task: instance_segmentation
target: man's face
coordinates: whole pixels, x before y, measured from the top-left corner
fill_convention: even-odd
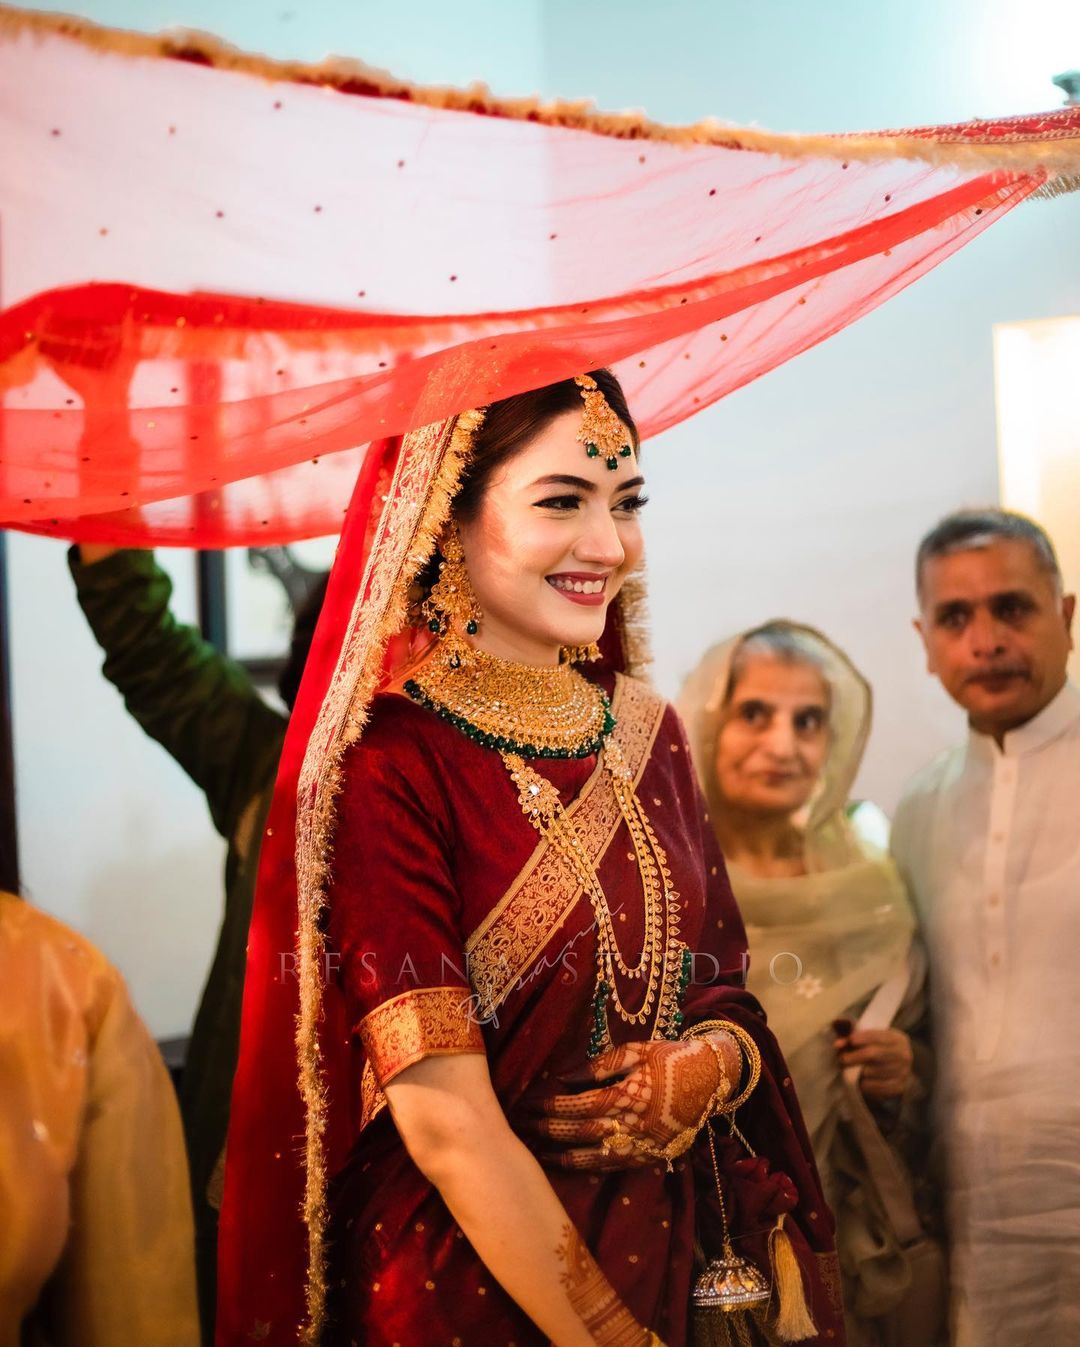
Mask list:
[[[915,623],[926,649],[929,671],[937,676],[950,696],[965,709],[974,730],[999,737],[1033,718],[1057,693],[1065,682],[1067,657],[1072,647],[1071,626],[1075,598],[1061,595],[1051,575],[1041,567],[1034,548],[1024,541],[997,539],[983,546],[928,559],[921,575],[920,616]]]

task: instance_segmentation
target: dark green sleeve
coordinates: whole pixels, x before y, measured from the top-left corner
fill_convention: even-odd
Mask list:
[[[67,554],[79,603],[105,656],[103,673],[122,695],[127,708],[143,729],[175,758],[206,795],[216,828],[226,837],[232,836],[241,811],[274,773],[284,734],[285,718],[263,702],[247,673],[203,638],[196,629],[178,623],[169,608],[173,584],[149,551],[122,550],[89,566],[81,563],[77,547]]]

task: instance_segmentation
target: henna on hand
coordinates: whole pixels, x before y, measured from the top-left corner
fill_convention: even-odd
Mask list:
[[[614,1049],[591,1065],[592,1075],[612,1082],[575,1095],[558,1095],[546,1102],[545,1115],[537,1128],[543,1136],[572,1148],[544,1159],[566,1168],[617,1169],[653,1164],[658,1158],[669,1162],[689,1148],[711,1108],[730,1093],[731,1083],[722,1064],[721,1050],[705,1038],[674,1041],[663,1040],[626,1044]],[[627,1138],[627,1145],[619,1142],[620,1134]]]
[[[569,1223],[564,1227],[563,1241],[555,1252],[564,1269],[561,1278],[572,1306],[585,1325],[598,1347],[664,1347],[656,1335],[643,1327],[623,1303],[597,1263],[576,1228]]]

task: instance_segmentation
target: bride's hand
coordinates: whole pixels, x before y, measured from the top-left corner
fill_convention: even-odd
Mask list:
[[[566,1168],[604,1170],[640,1167],[675,1158],[690,1147],[708,1110],[732,1093],[741,1065],[741,1051],[727,1034],[718,1033],[709,1037],[674,1041],[661,1040],[631,1043],[612,1049],[589,1065],[589,1076],[602,1084],[581,1093],[556,1095],[546,1101],[539,1129],[542,1135],[566,1148],[544,1157],[546,1162]]]

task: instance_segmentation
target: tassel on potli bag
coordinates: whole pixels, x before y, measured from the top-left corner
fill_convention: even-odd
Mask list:
[[[783,1342],[797,1342],[817,1335],[817,1330],[811,1316],[807,1302],[801,1269],[789,1236],[784,1228],[786,1214],[781,1214],[769,1237],[769,1248],[777,1306],[776,1317],[770,1326],[774,1334]]]

